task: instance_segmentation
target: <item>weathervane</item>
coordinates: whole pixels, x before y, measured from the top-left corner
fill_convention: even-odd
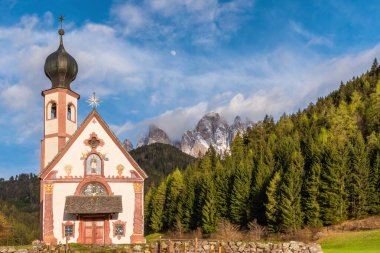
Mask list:
[[[94,91],[91,97],[87,99],[87,103],[90,104],[88,105],[93,107],[91,108],[97,108],[95,107],[99,106],[102,101],[99,101],[101,100],[97,97],[96,96],[95,92]]]

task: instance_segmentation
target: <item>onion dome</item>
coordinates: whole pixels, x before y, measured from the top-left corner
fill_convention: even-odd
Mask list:
[[[76,60],[68,53],[66,51],[63,45],[62,35],[64,35],[64,31],[62,28],[62,23],[63,17],[61,17],[61,28],[58,32],[60,36],[60,44],[58,49],[47,57],[45,62],[44,69],[46,76],[51,80],[52,84],[52,88],[63,88],[70,89],[70,85],[72,81],[74,81],[78,72],[78,66]]]

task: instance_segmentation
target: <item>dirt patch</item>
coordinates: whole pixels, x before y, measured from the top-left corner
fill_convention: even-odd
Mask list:
[[[372,216],[367,218],[356,220],[349,220],[337,225],[330,226],[325,228],[325,230],[330,231],[342,232],[345,231],[362,231],[369,230],[380,229],[380,216]]]

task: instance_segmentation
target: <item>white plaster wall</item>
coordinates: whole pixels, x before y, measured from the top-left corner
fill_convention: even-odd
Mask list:
[[[54,183],[53,192],[53,204],[52,202],[53,207],[54,235],[58,242],[65,243],[66,239],[62,233],[62,223],[65,222],[64,217],[65,198],[69,195],[74,195],[78,183]],[[68,242],[76,242],[79,234],[79,222],[74,219],[69,220],[75,223],[75,238],[71,238]]]
[[[109,183],[110,186],[115,195],[122,195],[122,204],[123,212],[118,214],[118,215],[113,217],[110,221],[110,238],[112,239],[112,243],[119,244],[130,243],[130,237],[133,233],[133,223],[135,203],[133,183]],[[125,232],[125,237],[121,237],[120,240],[113,236],[113,228],[114,230],[113,222],[119,220],[127,222],[125,227],[126,231]]]
[[[71,165],[73,169],[72,168],[71,176],[76,177],[84,177],[84,160],[81,160],[82,154],[86,154],[91,151],[90,147],[85,145],[84,141],[88,139],[93,132],[97,133],[98,138],[103,140],[105,142],[103,147],[99,146],[97,150],[102,154],[106,155],[107,160],[104,161],[104,175],[106,178],[111,177],[116,177],[118,174],[116,167],[120,164],[124,166],[124,169],[121,176],[131,177],[130,170],[135,170],[131,164],[121,151],[112,140],[98,122],[93,124],[92,119],[89,124],[80,135],[75,142],[57,164],[54,169],[58,171],[57,178],[63,178],[67,175],[64,169],[65,165]]]
[[[45,135],[46,135],[59,132],[58,131],[58,122],[57,118],[55,119],[48,120],[46,117],[47,113],[46,110],[47,104],[51,102],[52,100],[56,102],[58,106],[58,93],[51,93],[53,94],[49,94],[45,95],[44,108],[45,127]]]
[[[45,139],[45,162],[44,167],[46,167],[49,162],[56,156],[58,147],[58,138],[56,137],[51,137],[53,138],[49,138]]]
[[[75,107],[75,111],[71,113],[74,113],[75,121],[76,122],[73,122],[69,120],[68,121],[66,116],[66,131],[66,132],[71,135],[76,131],[77,127],[77,99],[68,94],[66,94],[66,114],[67,116],[67,107],[70,103],[74,105]]]

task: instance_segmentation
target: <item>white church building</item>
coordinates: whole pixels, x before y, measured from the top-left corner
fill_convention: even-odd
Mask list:
[[[126,150],[97,111],[93,109],[78,128],[77,115],[79,94],[75,93],[70,87],[71,82],[75,80],[78,70],[78,66],[74,58],[65,51],[62,39],[64,31],[60,28],[60,44],[58,49],[47,57],[44,68],[46,74],[53,86],[49,89],[41,92],[44,99],[44,134],[41,144],[40,198],[41,214],[40,222],[41,228],[41,238],[44,242],[53,244],[67,242],[89,244],[102,244],[141,243],[145,242],[143,234],[143,198],[144,180],[148,177]]]

